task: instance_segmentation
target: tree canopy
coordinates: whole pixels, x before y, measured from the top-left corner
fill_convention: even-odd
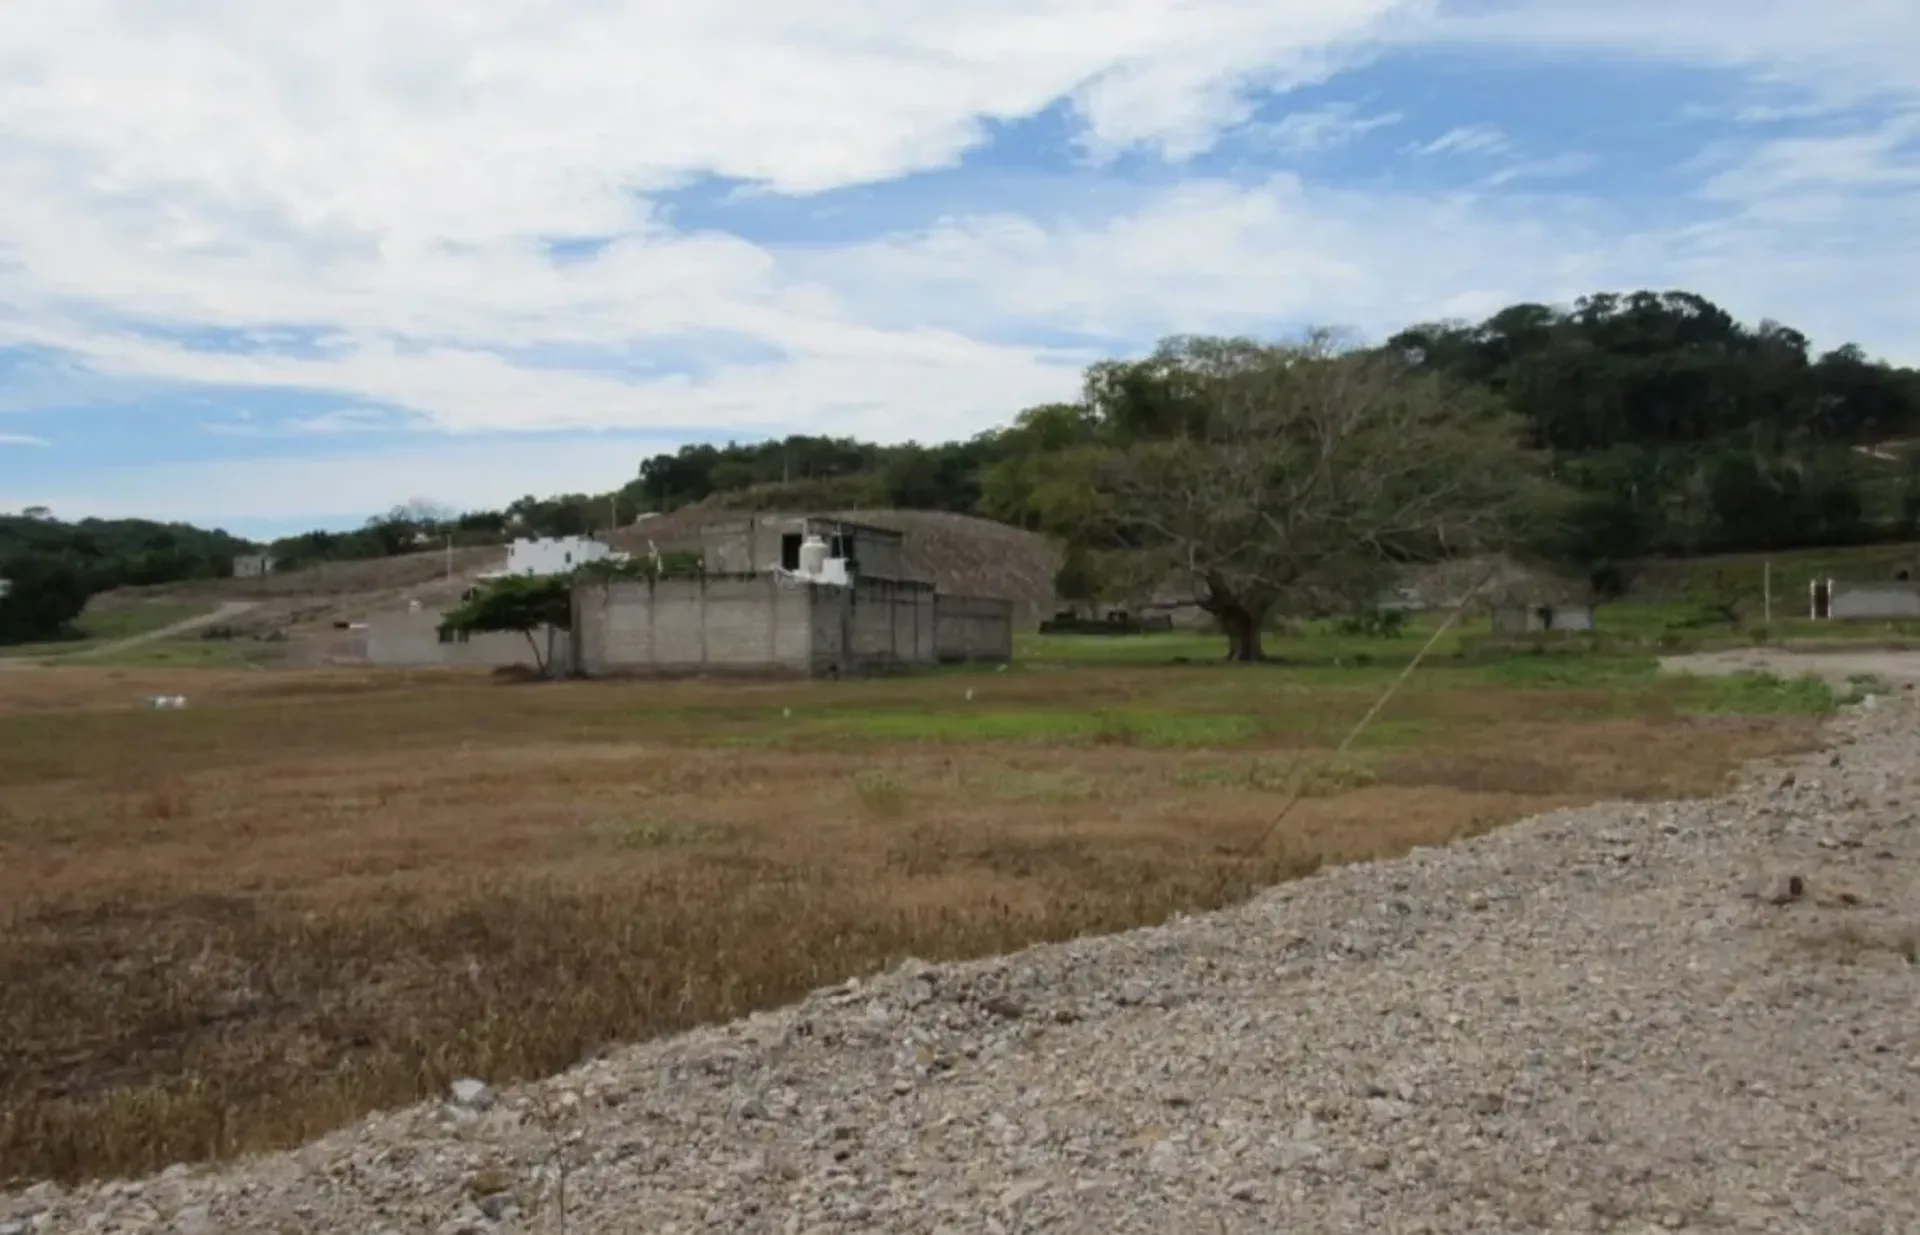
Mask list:
[[[1177,583],[1222,624],[1234,659],[1260,659],[1262,630],[1274,612],[1370,608],[1399,561],[1515,545],[1554,509],[1543,455],[1526,447],[1523,423],[1490,391],[1417,368],[1393,352],[1344,348],[1324,332],[1291,344],[1199,337],[1169,338],[1144,360],[1097,365],[1088,373],[1085,405],[1076,414],[1050,408],[1018,425],[1052,445],[996,464],[988,473],[989,513],[1002,512],[1057,534],[1070,545],[1069,566],[1138,593]]]
[[[518,632],[526,638],[540,673],[545,677],[554,671],[552,631],[571,629],[571,578],[566,576],[511,577],[489,581],[473,590],[460,605],[443,616],[441,631],[458,634]],[[546,634],[544,648],[536,633]]]
[[[7,582],[0,595],[0,644],[48,641],[66,636],[90,597],[81,574],[72,566],[53,556],[19,556],[0,561],[0,579]]]
[[[9,580],[8,595],[0,601],[0,644],[47,640],[64,636],[92,594],[122,586],[150,585],[228,574],[234,554],[249,551],[251,543],[221,531],[142,520],[84,520],[64,523],[45,507],[30,507],[16,515],[0,515],[0,579]]]

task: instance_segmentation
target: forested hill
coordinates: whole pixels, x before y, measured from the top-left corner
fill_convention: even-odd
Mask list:
[[[1589,296],[1566,308],[1514,305],[1480,322],[1415,325],[1385,343],[1419,366],[1493,389],[1525,419],[1535,444],[1555,452],[1560,477],[1584,492],[1579,554],[1591,560],[1846,543],[1920,536],[1920,455],[1906,450],[1903,439],[1920,435],[1920,373],[1875,362],[1850,345],[1816,355],[1800,332],[1769,320],[1749,327],[1697,294],[1640,292]],[[1008,427],[960,443],[883,448],[846,439],[803,438],[728,447],[693,446],[647,459],[629,493],[638,504],[663,509],[700,501],[767,508],[882,506],[952,509],[1022,521],[1018,503],[995,491],[1024,457],[1059,445],[1047,436],[1073,432],[1073,408],[1029,409]]]
[[[75,572],[90,591],[229,574],[232,557],[258,546],[222,531],[139,519],[60,521],[49,511],[37,508],[18,514],[0,516],[0,564],[28,556],[56,561]]]
[[[1414,327],[1388,342],[1428,368],[1491,387],[1528,422],[1536,441],[1563,461],[1562,476],[1586,494],[1587,556],[1613,558],[1842,544],[1920,535],[1920,457],[1908,445],[1920,429],[1920,372],[1873,362],[1853,345],[1812,356],[1805,336],[1774,321],[1746,327],[1708,300],[1690,293],[1589,296],[1565,311],[1533,304],[1511,306],[1478,325],[1445,324]]]
[[[0,597],[0,644],[32,641],[54,637],[66,629],[92,594],[123,586],[163,583],[192,578],[215,577],[230,573],[232,556],[254,546],[222,531],[209,531],[183,524],[165,524],[144,520],[83,520],[77,523],[62,523],[44,508],[31,508],[17,515],[0,515],[0,578],[8,582]]]

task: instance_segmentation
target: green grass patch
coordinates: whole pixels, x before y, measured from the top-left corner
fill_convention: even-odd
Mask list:
[[[1128,635],[1022,635],[1015,640],[1015,659],[1022,662],[1068,664],[1102,663],[1140,665],[1160,663],[1218,664],[1226,671],[1245,672],[1254,667],[1226,664],[1227,643],[1222,635],[1195,631]],[[1272,660],[1269,669],[1314,665],[1365,667],[1371,665],[1400,667],[1413,657],[1445,619],[1445,614],[1413,614],[1400,634],[1382,638],[1340,632],[1334,619],[1304,622],[1285,632],[1270,632],[1263,641],[1263,648]],[[1485,618],[1459,622],[1438,640],[1429,656],[1449,656],[1462,646],[1462,640],[1486,629]]]
[[[211,612],[214,606],[203,603],[171,601],[147,601],[117,605],[95,612],[84,612],[75,624],[78,638],[0,647],[0,657],[58,657],[87,652],[104,644],[148,634],[180,622],[191,620]]]
[[[1787,678],[1764,672],[1748,672],[1721,676],[1697,676],[1688,678],[1682,701],[1684,710],[1696,714],[1783,715],[1824,716],[1834,711],[1847,698],[1823,680],[1810,676]]]

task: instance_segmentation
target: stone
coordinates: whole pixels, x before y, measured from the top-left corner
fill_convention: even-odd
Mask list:
[[[494,1093],[486,1083],[475,1078],[462,1078],[453,1082],[450,1087],[451,1100],[461,1108],[477,1111],[483,1111],[491,1108],[494,1102]]]

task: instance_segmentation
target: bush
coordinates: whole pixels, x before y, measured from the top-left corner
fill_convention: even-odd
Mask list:
[[[1407,620],[1406,611],[1397,609],[1378,609],[1371,611],[1347,616],[1338,620],[1335,627],[1338,633],[1348,636],[1372,638],[1395,638],[1403,633]]]

